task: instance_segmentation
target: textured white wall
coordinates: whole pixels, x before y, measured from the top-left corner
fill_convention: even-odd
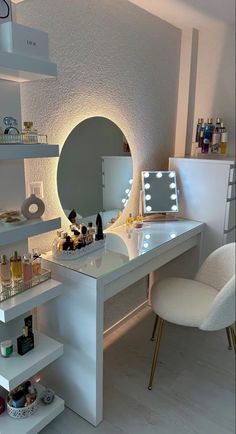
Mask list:
[[[18,6],[18,22],[48,31],[49,35],[51,59],[58,64],[58,79],[24,84],[20,87],[22,91],[22,112],[23,120],[32,119],[37,122],[38,130],[47,132],[51,143],[63,144],[70,131],[82,120],[91,116],[100,115],[112,119],[126,135],[132,151],[136,176],[130,202],[133,212],[137,211],[140,169],[166,167],[168,158],[173,151],[174,146],[181,32],[171,25],[153,16],[124,0],[115,1],[111,0],[71,0],[67,2],[60,0],[53,2],[48,0],[24,2]],[[45,199],[48,211],[58,214],[62,212],[57,198],[56,175],[56,161],[36,161],[26,162],[27,179],[45,179]]]

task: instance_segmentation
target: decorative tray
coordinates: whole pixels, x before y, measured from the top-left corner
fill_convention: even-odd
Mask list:
[[[0,144],[46,144],[48,143],[47,136],[48,135],[38,134],[33,133],[31,134],[0,134]]]
[[[82,257],[87,254],[91,253],[100,249],[104,247],[105,245],[105,239],[97,241],[96,241],[80,249],[75,250],[61,251],[53,250],[52,253],[55,259],[56,258],[62,260],[69,260],[78,259]]]
[[[24,292],[31,289],[31,288],[36,286],[50,279],[51,277],[51,271],[50,271],[46,269],[42,269],[40,274],[34,275],[33,277],[31,286],[29,288],[29,284],[25,285],[23,282],[13,283],[11,287],[5,288],[0,285],[0,303],[8,299]]]

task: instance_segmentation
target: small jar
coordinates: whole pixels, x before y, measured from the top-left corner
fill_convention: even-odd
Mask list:
[[[9,358],[12,355],[13,351],[13,344],[11,340],[8,340],[1,342],[0,345],[1,356],[5,358]]]

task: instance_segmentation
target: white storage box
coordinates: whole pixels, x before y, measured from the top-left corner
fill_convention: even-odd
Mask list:
[[[48,60],[49,56],[48,41],[48,33],[11,22],[6,22],[0,25],[0,51],[11,53],[24,54],[22,55]]]

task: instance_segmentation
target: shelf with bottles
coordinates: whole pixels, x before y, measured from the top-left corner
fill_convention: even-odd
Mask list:
[[[54,399],[50,405],[45,405],[39,398],[37,411],[32,415],[23,419],[14,419],[9,416],[6,411],[0,416],[1,420],[1,434],[9,434],[13,433],[22,434],[37,434],[61,413],[64,411],[64,402],[61,398],[54,394]],[[36,388],[39,396],[45,392],[46,388],[38,382]],[[4,396],[5,400],[7,394],[0,391],[0,395]]]
[[[227,156],[228,140],[228,133],[224,124],[221,118],[216,118],[216,124],[213,123],[213,118],[209,118],[205,123],[203,118],[199,118],[196,128],[196,134],[195,141],[192,145],[191,156],[196,157],[207,156],[224,158]]]
[[[10,357],[0,357],[0,386],[9,391],[28,379],[30,377],[34,375],[51,363],[63,355],[63,345],[55,340],[39,332],[35,331],[34,334],[34,348],[25,354],[23,355],[19,355],[15,349]],[[16,348],[17,337],[11,339],[14,348]]]

